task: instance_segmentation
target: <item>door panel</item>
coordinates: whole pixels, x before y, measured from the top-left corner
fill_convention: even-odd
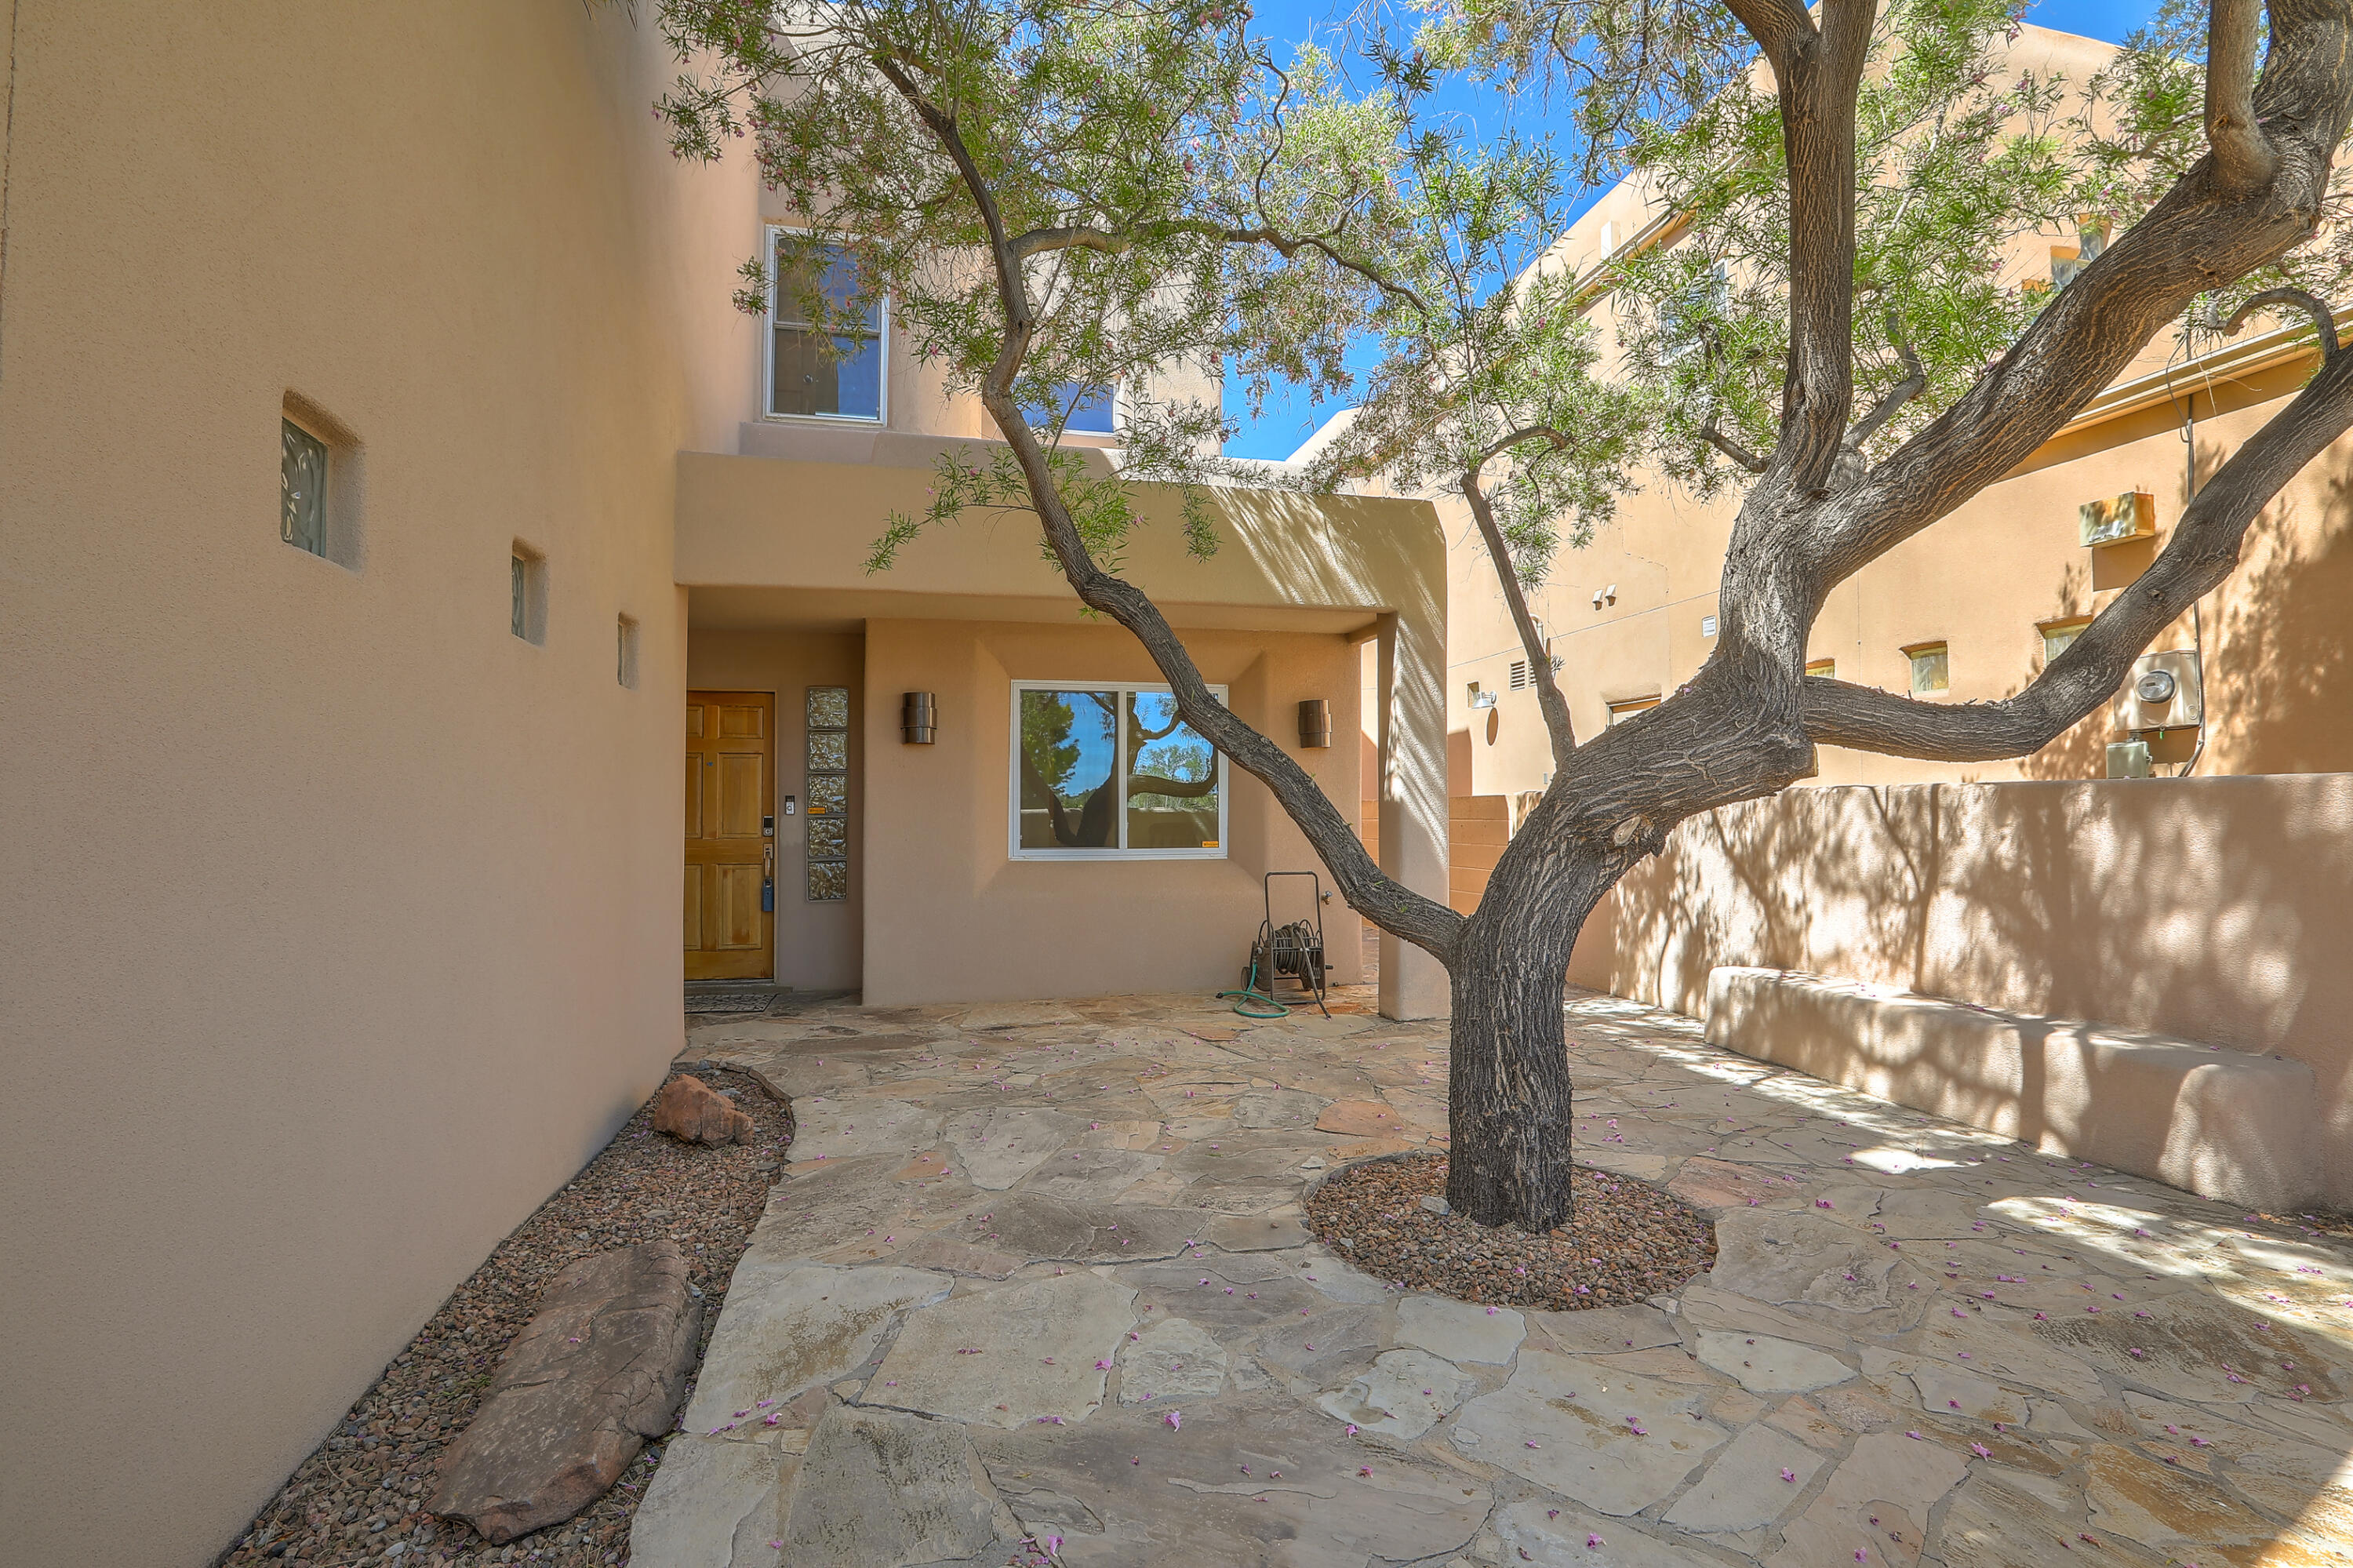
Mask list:
[[[774,697],[765,693],[690,692],[686,724],[685,907],[683,925],[686,979],[767,978],[774,975],[774,916],[761,908],[763,885],[772,872],[768,853],[776,840],[764,832],[775,811]]]

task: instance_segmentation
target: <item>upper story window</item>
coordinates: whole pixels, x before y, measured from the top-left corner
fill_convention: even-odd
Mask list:
[[[869,303],[849,329],[828,334],[807,320],[807,301],[812,292],[837,305],[852,299],[856,283],[852,265],[839,247],[819,246],[812,267],[822,270],[813,278],[810,268],[794,269],[787,254],[788,232],[773,231],[767,413],[772,416],[820,418],[880,422],[884,415],[887,303],[879,301]]]
[[[1022,859],[1225,858],[1225,759],[1178,717],[1168,688],[1106,683],[1017,683],[1013,688],[1010,854]],[[1210,688],[1222,701],[1225,689]]]
[[[1064,434],[1116,435],[1116,390],[1113,387],[1075,382],[1060,383],[1049,404],[1029,410],[1033,423],[1050,428],[1059,418]]]

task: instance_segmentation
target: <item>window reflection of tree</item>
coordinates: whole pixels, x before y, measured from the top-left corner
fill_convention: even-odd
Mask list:
[[[1082,747],[1071,737],[1079,701],[1092,704],[1108,724],[1117,720],[1116,694],[1092,692],[1024,692],[1021,715],[1021,760],[1024,808],[1043,810],[1057,848],[1115,848],[1120,780],[1107,769],[1103,781],[1083,794],[1060,792],[1082,758]],[[1208,744],[1184,726],[1170,699],[1164,697],[1166,723],[1155,725],[1145,719],[1136,702],[1129,702],[1128,753],[1134,762],[1126,784],[1130,810],[1182,810],[1184,802],[1215,795],[1215,760]]]

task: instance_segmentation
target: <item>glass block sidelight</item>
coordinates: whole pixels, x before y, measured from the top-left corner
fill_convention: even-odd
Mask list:
[[[811,730],[827,729],[846,729],[849,723],[849,693],[845,686],[809,687],[807,697],[807,724]]]
[[[806,792],[808,803],[805,844],[805,896],[810,901],[846,900],[849,883],[847,862],[848,829],[847,816],[848,730],[849,713],[848,688],[839,686],[811,686],[806,692]]]
[[[326,555],[326,495],[328,452],[325,444],[292,421],[281,418],[281,539],[319,556]]]
[[[847,820],[839,816],[810,817],[807,824],[808,858],[812,860],[847,859]]]

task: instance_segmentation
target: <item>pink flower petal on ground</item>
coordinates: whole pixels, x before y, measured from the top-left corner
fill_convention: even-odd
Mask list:
[[[1176,1411],[1172,1410],[1166,1414],[1163,1420],[1174,1430],[1181,1430],[1181,1411]]]

